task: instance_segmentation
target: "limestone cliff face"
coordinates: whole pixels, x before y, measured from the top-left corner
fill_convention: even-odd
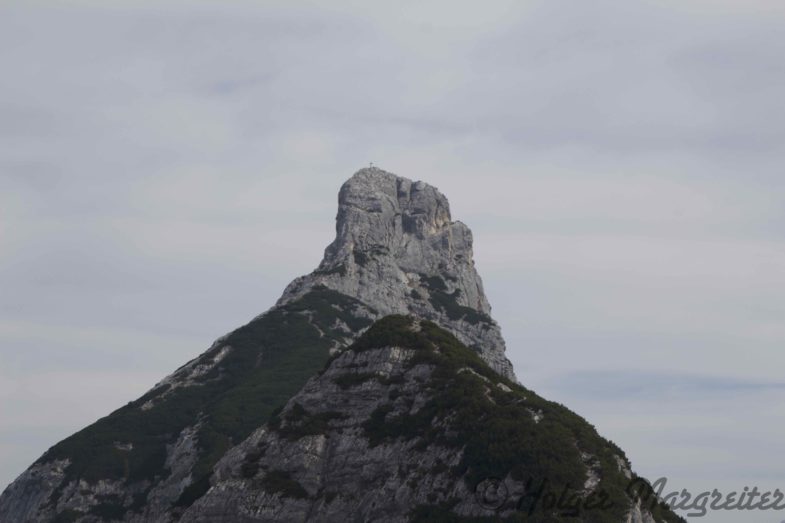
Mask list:
[[[512,366],[505,355],[505,344],[498,325],[490,316],[491,308],[483,290],[482,280],[474,266],[471,231],[465,224],[451,219],[448,199],[435,188],[423,182],[416,182],[372,167],[358,171],[340,189],[335,240],[327,247],[324,258],[315,272],[292,281],[278,303],[285,303],[300,296],[316,285],[322,285],[358,299],[377,310],[380,317],[390,314],[410,314],[435,321],[452,332],[468,346],[478,351],[492,368],[506,377],[514,378]]]

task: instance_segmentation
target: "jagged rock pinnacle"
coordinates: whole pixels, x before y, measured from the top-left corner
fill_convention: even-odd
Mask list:
[[[450,330],[462,341],[479,352],[492,367],[505,376],[513,377],[512,367],[504,354],[505,347],[498,326],[490,317],[491,308],[484,293],[481,279],[474,267],[471,230],[459,221],[452,221],[447,198],[434,187],[423,182],[411,180],[374,167],[358,170],[339,190],[335,240],[326,248],[324,258],[314,272],[293,281],[287,288],[278,304],[284,304],[301,296],[317,285],[322,285],[358,299],[377,310],[381,316],[388,314],[413,314],[436,321]]]

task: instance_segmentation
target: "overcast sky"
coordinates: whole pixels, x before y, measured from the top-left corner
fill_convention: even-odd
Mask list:
[[[337,191],[342,181],[370,161],[387,170],[436,185],[449,197],[454,216],[474,231],[476,262],[522,383],[580,413],[627,452],[636,471],[653,479],[665,474],[674,490],[785,488],[785,172],[785,3],[778,0],[470,2],[321,3],[267,2],[48,2],[4,0],[0,5],[0,489],[51,445],[137,396],[219,337],[271,306],[291,279],[315,268],[334,233]],[[710,521],[779,521],[785,514],[712,514]]]

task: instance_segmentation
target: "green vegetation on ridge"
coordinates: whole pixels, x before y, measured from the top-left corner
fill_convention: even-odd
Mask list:
[[[429,321],[418,321],[418,328],[413,328],[415,319],[402,316],[388,316],[378,321],[348,349],[356,352],[390,346],[403,347],[417,352],[407,365],[433,364],[431,379],[423,385],[430,398],[416,413],[395,414],[393,403],[380,406],[363,426],[366,435],[374,446],[393,439],[418,439],[417,448],[424,449],[432,445],[462,449],[462,460],[451,472],[457,477],[463,477],[471,491],[484,479],[510,477],[518,481],[541,485],[543,481],[558,495],[563,491],[580,496],[587,476],[586,454],[600,466],[598,491],[606,495],[611,507],[602,510],[581,508],[574,514],[556,514],[540,510],[526,516],[526,521],[577,521],[597,523],[616,523],[622,520],[629,507],[629,499],[625,493],[629,481],[620,469],[616,457],[626,460],[622,450],[599,435],[591,424],[562,405],[541,398],[531,391],[497,374],[473,351],[464,346],[451,334]],[[440,519],[451,514],[448,509],[424,506],[412,513],[413,518],[429,516],[421,520],[464,521],[460,519]],[[655,505],[652,510],[658,521],[677,522],[682,520],[662,505]]]
[[[432,306],[437,310],[441,310],[447,315],[449,319],[454,321],[460,319],[472,324],[485,323],[492,323],[493,321],[489,316],[470,307],[461,305],[457,302],[457,298],[460,294],[460,290],[456,289],[451,293],[447,293],[447,285],[441,277],[437,276],[428,276],[424,274],[420,274],[421,282],[428,290],[430,295],[429,300]],[[446,277],[452,281],[456,278]]]
[[[181,496],[178,504],[189,505],[209,488],[209,480],[214,464],[233,445],[238,443],[267,421],[273,411],[296,393],[309,378],[322,368],[329,356],[329,348],[344,335],[333,330],[336,320],[344,321],[355,333],[372,322],[353,313],[360,302],[324,287],[317,287],[301,298],[283,307],[272,310],[226,336],[221,343],[202,357],[212,358],[222,347],[231,346],[230,350],[217,366],[199,378],[199,383],[169,391],[167,387],[160,387],[108,415],[52,447],[38,462],[46,462],[68,458],[72,463],[66,468],[66,479],[81,479],[92,482],[102,479],[122,480],[129,484],[142,480],[167,477],[170,472],[165,466],[166,446],[175,442],[183,429],[198,423],[198,459],[193,471],[194,482]],[[102,504],[101,511],[105,514],[120,510],[116,505]],[[145,402],[157,397],[149,411],[140,408]],[[135,505],[141,508],[146,495],[142,495]],[[122,445],[131,444],[132,450],[122,450]],[[56,491],[51,501],[55,501],[62,491]]]

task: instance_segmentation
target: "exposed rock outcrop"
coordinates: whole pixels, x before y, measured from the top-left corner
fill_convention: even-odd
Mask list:
[[[378,311],[380,317],[390,314],[410,314],[435,321],[452,332],[468,346],[478,351],[493,369],[510,379],[514,377],[512,367],[505,355],[505,344],[498,325],[490,316],[491,308],[484,293],[481,278],[474,267],[471,230],[460,221],[452,221],[448,200],[435,188],[423,182],[416,182],[376,168],[358,170],[340,189],[335,240],[327,247],[323,260],[313,273],[296,279],[288,286],[278,303],[282,304],[298,297],[316,285],[322,285],[358,299]]]

